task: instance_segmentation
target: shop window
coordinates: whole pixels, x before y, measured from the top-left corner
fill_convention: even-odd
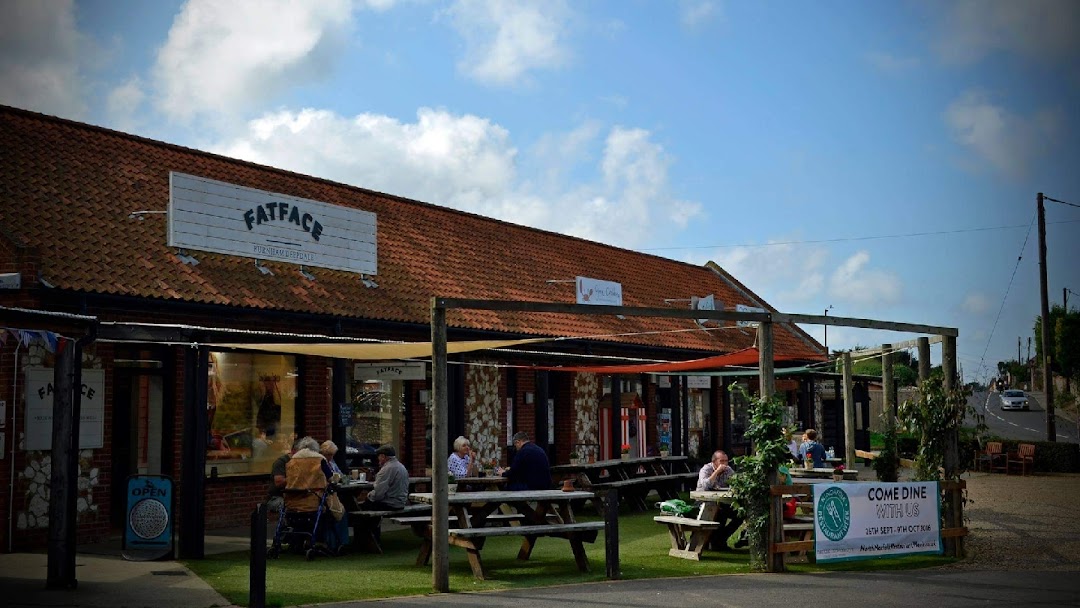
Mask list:
[[[295,356],[214,352],[210,354],[207,412],[209,433],[207,448],[207,474],[213,477],[269,473],[274,460],[283,453],[288,453],[296,436],[297,365]]]
[[[353,412],[352,425],[346,428],[347,446],[347,460],[350,466],[372,466],[375,461],[375,450],[381,445],[386,444],[393,445],[400,457],[405,435],[405,411],[404,382],[399,380],[363,380],[353,382]]]

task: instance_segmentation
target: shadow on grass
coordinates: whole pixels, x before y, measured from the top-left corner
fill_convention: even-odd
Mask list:
[[[407,530],[383,533],[384,555],[356,554],[308,561],[302,556],[286,554],[275,560],[267,560],[267,606],[286,606],[426,594],[432,591],[431,565],[415,565],[420,540]],[[482,554],[489,580],[478,581],[473,576],[463,549],[450,547],[450,588],[454,591],[493,591],[601,581],[606,579],[604,533],[592,544],[585,544],[592,572],[582,573],[576,567],[569,544],[564,539],[540,538],[529,561],[517,560],[521,537],[496,537],[488,539]],[[668,557],[670,542],[666,528],[652,521],[652,513],[620,516],[620,569],[623,580],[745,573],[751,572],[746,549],[727,552],[706,551],[698,562]],[[210,556],[202,560],[189,561],[184,564],[233,603],[245,607],[248,603],[249,568],[247,551]],[[790,563],[791,572],[896,570],[938,566],[954,560],[938,557],[915,556],[882,560],[825,564]]]

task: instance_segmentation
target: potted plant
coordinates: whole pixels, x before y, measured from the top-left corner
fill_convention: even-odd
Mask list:
[[[631,445],[627,443],[623,443],[621,447],[621,456],[622,460],[628,460],[630,455]]]
[[[842,481],[844,477],[844,473],[845,467],[843,464],[838,464],[833,470],[833,481]]]
[[[670,454],[670,445],[667,443],[661,443],[659,450],[661,457],[668,457]]]
[[[569,455],[571,465],[572,464],[579,464],[580,456],[577,451],[572,451]]]

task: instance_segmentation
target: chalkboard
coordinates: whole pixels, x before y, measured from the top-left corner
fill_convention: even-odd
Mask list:
[[[339,403],[338,418],[338,426],[343,427],[347,427],[353,425],[353,407],[351,403]]]

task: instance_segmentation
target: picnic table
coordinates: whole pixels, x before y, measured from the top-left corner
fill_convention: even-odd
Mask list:
[[[352,529],[352,539],[351,543],[354,548],[373,553],[381,554],[382,550],[379,538],[382,518],[392,516],[430,514],[430,507],[410,504],[399,510],[361,510],[359,495],[374,488],[374,484],[372,480],[358,481],[347,479],[337,485],[337,494],[346,512],[346,516]],[[410,477],[410,488],[430,484],[430,477]]]
[[[498,491],[458,492],[447,495],[452,521],[457,527],[449,529],[449,544],[464,548],[474,575],[479,581],[488,578],[480,556],[487,538],[502,536],[523,536],[522,544],[518,554],[519,560],[528,560],[539,537],[562,538],[567,540],[580,572],[588,572],[590,566],[582,543],[595,541],[599,531],[604,529],[604,522],[575,522],[571,501],[594,498],[593,493],[581,491],[566,492],[559,490],[531,490],[527,491]],[[500,507],[506,506],[522,516],[514,526],[488,526],[488,518],[501,518]],[[432,550],[430,524],[428,524],[417,560],[418,565],[427,564]],[[433,493],[414,493],[409,495],[412,502],[425,505],[433,504]]]
[[[497,475],[490,475],[488,476],[478,476],[456,477],[454,483],[458,484],[459,489],[463,486],[471,487],[474,490],[487,490],[494,491],[503,489],[508,481],[508,478]]]
[[[646,498],[650,492],[655,490],[662,499],[675,498],[684,485],[696,479],[697,473],[689,470],[688,459],[684,456],[657,457],[636,458],[607,460],[585,463],[558,465],[551,468],[552,474],[557,480],[569,476],[576,478],[577,484],[584,489],[599,492],[610,489],[620,490],[620,497],[640,511],[649,510]]]
[[[831,479],[834,473],[834,469],[830,467],[807,469],[799,467],[791,467],[789,470],[790,475],[794,478],[825,479]],[[858,477],[858,470],[847,469],[842,472],[844,481],[857,481]]]
[[[690,498],[702,503],[702,510],[694,517],[667,515],[654,516],[654,521],[667,525],[671,542],[670,556],[698,561],[703,550],[708,544],[714,532],[723,527],[720,505],[733,502],[733,494],[729,489],[721,491],[691,491]]]

